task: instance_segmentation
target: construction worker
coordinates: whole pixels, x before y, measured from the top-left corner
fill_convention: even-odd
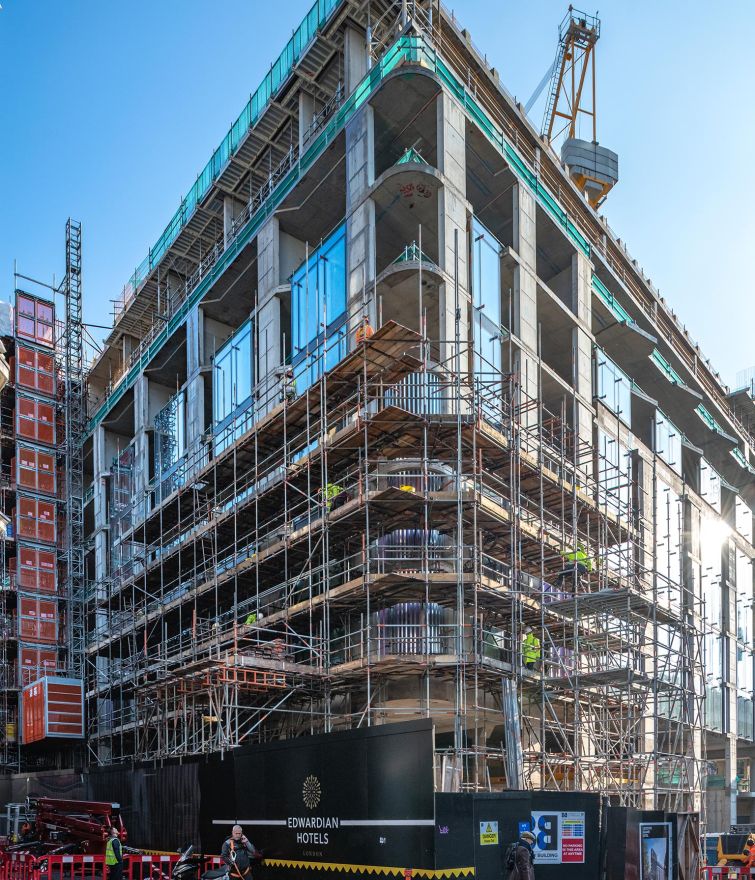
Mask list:
[[[575,591],[579,585],[580,578],[592,571],[593,567],[592,561],[589,557],[583,544],[579,543],[574,551],[566,552],[562,551],[561,555],[564,560],[564,567],[557,579],[557,585],[562,588],[569,580],[573,583]]]
[[[531,626],[526,626],[522,640],[522,659],[524,667],[531,670],[535,670],[541,658],[541,644],[540,640],[535,634]]]
[[[292,367],[288,367],[285,371],[282,392],[282,401],[292,402],[296,397],[296,381]]]
[[[535,835],[530,831],[523,831],[520,836],[519,840],[509,845],[506,855],[505,863],[508,871],[507,880],[535,880],[534,861],[534,848],[536,840]]]
[[[34,841],[34,833],[31,824],[26,820],[21,826],[18,839],[18,843],[26,843]]]
[[[123,868],[123,857],[120,839],[118,830],[115,826],[111,826],[109,836],[106,845],[106,863],[108,870],[108,880],[122,880]]]
[[[229,869],[230,880],[251,880],[251,860],[260,855],[251,842],[246,838],[240,825],[234,825],[232,829],[232,835],[222,844],[221,857]]]
[[[348,494],[338,484],[332,483],[326,483],[322,491],[325,500],[327,512],[334,511],[344,504],[348,499]]]
[[[374,335],[374,330],[370,325],[367,318],[365,317],[362,322],[357,328],[355,336],[355,340],[357,344],[364,342]]]

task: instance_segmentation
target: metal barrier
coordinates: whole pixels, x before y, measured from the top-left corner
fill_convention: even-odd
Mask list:
[[[171,877],[173,867],[180,858],[180,854],[156,854],[140,855],[126,854],[124,858],[124,877],[128,880],[160,880]]]
[[[41,856],[34,859],[35,864],[29,880],[102,880],[106,875],[105,855],[55,855],[51,854]]]
[[[37,861],[35,857],[27,853],[4,853],[0,867],[0,880],[35,880],[36,874]]]
[[[734,866],[710,866],[701,869],[701,880],[745,880],[749,880],[754,876],[753,869],[748,867]]]
[[[0,880],[106,880],[107,872],[104,855],[62,855],[52,854],[37,856],[27,853],[0,853]],[[170,880],[173,868],[180,858],[180,854],[156,854],[142,855],[124,854],[124,880]],[[220,856],[205,856],[198,867],[200,876],[207,870],[226,867]]]

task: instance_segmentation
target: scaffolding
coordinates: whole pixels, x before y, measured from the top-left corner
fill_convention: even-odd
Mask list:
[[[676,584],[659,584],[651,547],[642,546],[643,516],[651,509],[633,484],[620,488],[593,448],[581,448],[567,419],[546,412],[540,401],[526,399],[517,374],[500,374],[489,365],[470,381],[455,368],[460,358],[481,357],[456,338],[447,347],[388,319],[300,396],[258,402],[259,417],[239,438],[232,423],[216,455],[182,463],[169,496],[157,477],[139,500],[127,488],[122,497],[147,513],[128,522],[119,539],[131,548],[130,563],[89,593],[89,611],[98,621],[98,635],[91,646],[90,687],[99,710],[90,717],[90,749],[96,762],[156,759],[228,749],[243,743],[427,715],[436,723],[438,785],[454,791],[505,787],[507,755],[517,748],[503,704],[506,683],[514,686],[522,709],[521,751],[526,786],[601,791],[623,804],[688,808],[700,784],[703,680],[699,599]],[[582,544],[594,561],[588,574],[565,570],[564,553]],[[522,640],[528,626],[538,635],[542,653],[532,669],[523,663]],[[443,348],[452,351],[449,364],[436,359]]]
[[[67,605],[66,626],[67,665],[69,674],[74,678],[83,679],[85,647],[85,577],[83,481],[83,466],[86,417],[86,399],[84,381],[84,350],[81,270],[81,224],[69,218],[66,225],[66,273],[63,286],[65,306],[65,330],[58,343],[62,350],[60,356],[63,366],[63,394],[64,436],[61,451],[65,477],[64,502],[66,529],[61,555],[61,570],[63,574],[63,589]]]

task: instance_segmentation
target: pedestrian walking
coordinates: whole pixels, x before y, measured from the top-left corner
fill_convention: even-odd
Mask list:
[[[536,839],[534,834],[529,831],[523,831],[516,842],[509,845],[506,858],[506,880],[535,880],[534,859],[534,847]]]

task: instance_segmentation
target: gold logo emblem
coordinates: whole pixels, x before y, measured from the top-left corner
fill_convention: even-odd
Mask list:
[[[303,802],[308,809],[313,810],[319,805],[321,797],[321,787],[319,779],[313,775],[309,775],[305,779],[303,784],[302,793]]]

